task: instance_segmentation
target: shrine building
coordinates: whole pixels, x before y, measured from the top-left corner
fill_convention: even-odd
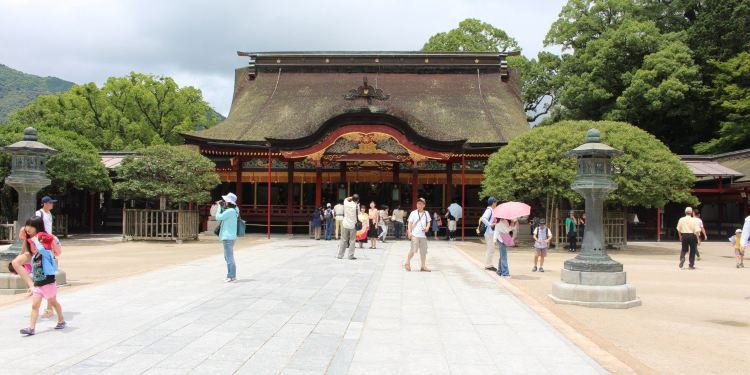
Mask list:
[[[278,231],[292,232],[294,227],[306,227],[314,207],[336,202],[357,192],[363,202],[411,209],[417,197],[426,197],[428,210],[442,210],[454,200],[465,208],[466,228],[473,228],[483,208],[479,195],[484,166],[491,154],[528,129],[518,79],[508,68],[507,53],[340,52],[237,52],[250,60],[248,66],[236,69],[234,95],[228,118],[212,128],[184,133],[186,141],[216,163],[222,183],[213,193],[215,199],[229,190],[237,194],[243,217],[249,224],[259,226],[270,224]]]

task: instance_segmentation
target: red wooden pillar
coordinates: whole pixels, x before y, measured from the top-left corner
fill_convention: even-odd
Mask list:
[[[452,203],[453,195],[453,163],[450,161],[446,163],[447,172],[446,170],[446,187],[445,192],[446,196],[445,197],[446,205],[450,205]]]
[[[267,173],[267,238],[270,239],[271,227],[271,151],[270,146],[268,150]]]
[[[315,207],[321,207],[322,203],[322,166],[319,161],[316,165],[315,196]]]
[[[243,200],[242,177],[242,172],[243,168],[242,164],[243,162],[242,158],[238,157],[236,159],[236,179],[235,194],[237,197],[237,205],[241,204]]]
[[[416,204],[418,197],[418,167],[416,162],[412,162],[412,179],[411,183],[412,201],[412,209],[416,209]]]
[[[465,231],[465,221],[467,217],[467,214],[465,200],[465,156],[466,155],[462,154],[461,159],[461,182],[462,186],[461,199],[461,204],[463,212],[463,216],[461,220],[461,240],[464,241]]]
[[[293,221],[294,187],[294,161],[289,159],[287,170],[287,233],[291,235],[293,232]]]

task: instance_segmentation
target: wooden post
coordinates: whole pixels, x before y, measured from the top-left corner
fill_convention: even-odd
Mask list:
[[[412,187],[411,186],[412,196],[412,209],[416,209],[416,204],[418,197],[418,170],[417,163],[413,161],[412,166],[412,179],[411,183]]]
[[[270,239],[271,227],[271,149],[269,146],[268,153],[267,176],[267,238]]]
[[[465,198],[465,154],[462,153],[461,160],[461,182],[462,186],[461,199],[461,204],[463,212],[463,216],[461,220],[461,240],[464,241],[465,237],[465,223],[467,215],[466,209]]]
[[[95,218],[96,202],[96,197],[95,193],[91,192],[89,194],[89,224],[90,234],[94,233]]]
[[[662,217],[661,212],[661,208],[657,208],[657,242],[660,242],[661,238],[661,223]]]
[[[257,181],[254,181],[253,192],[253,207],[256,208],[257,208],[257,195],[258,185]]]
[[[294,171],[294,160],[288,160],[287,175],[287,191],[287,232],[290,236],[293,232],[293,203],[294,194],[293,196],[294,185],[293,181]]]
[[[237,197],[237,204],[240,205],[243,200],[242,177],[242,172],[243,168],[242,163],[243,162],[242,158],[237,157],[236,175],[235,194]]]

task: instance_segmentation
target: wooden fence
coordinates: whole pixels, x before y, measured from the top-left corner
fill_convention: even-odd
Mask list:
[[[160,240],[171,241],[194,240],[198,239],[199,227],[199,213],[195,210],[162,210],[140,209],[126,209],[123,210],[123,238],[127,240]]]
[[[623,249],[627,244],[627,222],[625,212],[621,211],[612,211],[606,210],[604,214],[603,224],[604,238],[605,245],[610,248]],[[565,235],[565,230],[564,223],[566,215],[571,210],[557,210],[553,216],[553,221],[557,223],[553,230],[554,240],[557,247],[563,246],[567,246],[568,241]],[[576,232],[578,246],[582,245],[583,235],[579,226]],[[580,218],[584,211],[580,210],[575,210],[576,218]]]

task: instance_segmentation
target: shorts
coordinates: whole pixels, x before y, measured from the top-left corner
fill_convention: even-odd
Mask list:
[[[55,282],[38,287],[34,287],[32,294],[35,298],[38,296],[48,300],[56,297],[57,290]]]
[[[744,252],[745,253],[743,249],[735,249],[735,256],[744,256]]]
[[[420,237],[412,236],[411,243],[411,250],[416,253],[418,251],[424,254],[428,253],[427,252],[427,238],[425,237]]]
[[[539,256],[546,257],[547,255],[547,248],[534,248],[535,254],[535,256]]]
[[[456,221],[452,220],[449,220],[448,223],[448,230],[452,232],[457,230],[457,225]]]

